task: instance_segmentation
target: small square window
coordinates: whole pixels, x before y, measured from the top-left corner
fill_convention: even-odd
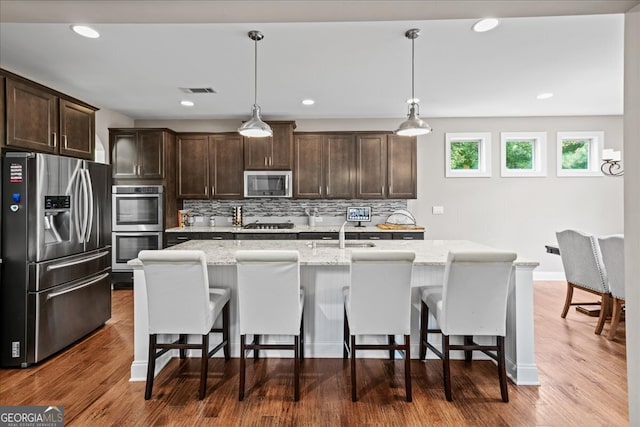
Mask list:
[[[558,132],[557,141],[557,170],[558,176],[601,176],[600,166],[601,158],[601,151],[604,144],[604,132]]]
[[[546,153],[547,137],[545,132],[503,132],[501,135],[501,176],[508,177],[519,177],[546,176],[547,171],[546,164]]]
[[[446,177],[491,177],[491,133],[446,133]]]

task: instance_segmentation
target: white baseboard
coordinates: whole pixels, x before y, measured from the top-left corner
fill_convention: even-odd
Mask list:
[[[566,281],[565,275],[563,271],[557,272],[536,272],[534,269],[533,276],[533,281]]]

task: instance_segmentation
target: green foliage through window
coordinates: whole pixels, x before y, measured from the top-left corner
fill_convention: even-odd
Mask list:
[[[481,141],[477,140],[468,140],[464,141],[450,142],[450,161],[451,169],[454,170],[467,169],[478,170],[480,154],[480,147]]]
[[[562,169],[568,169],[589,170],[589,150],[590,140],[586,139],[564,139],[562,142]]]
[[[510,140],[506,142],[506,166],[508,169],[531,170],[533,169],[534,157],[534,140]]]

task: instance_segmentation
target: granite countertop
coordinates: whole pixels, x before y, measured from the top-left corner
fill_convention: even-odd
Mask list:
[[[350,265],[350,252],[354,249],[363,249],[356,247],[338,248],[338,241],[306,240],[222,240],[216,241],[190,240],[165,250],[201,250],[206,253],[208,265],[235,265],[235,251],[243,249],[276,249],[297,250],[300,254],[300,265]],[[485,251],[496,249],[465,240],[378,240],[374,242],[367,240],[348,240],[347,245],[376,245],[365,250],[413,250],[416,254],[415,265],[445,265],[449,249]],[[536,261],[519,258],[515,261],[516,265],[536,267],[540,264]],[[138,259],[133,259],[127,263],[135,267],[142,265]]]
[[[169,233],[176,232],[221,232],[244,233],[289,233],[312,232],[328,233],[339,232],[340,225],[324,225],[312,227],[305,225],[295,225],[290,229],[247,229],[237,226],[217,226],[213,227],[205,226],[195,226],[175,227],[164,230]],[[424,233],[426,230],[404,230],[400,229],[392,230],[387,230],[381,229],[374,225],[362,226],[364,227],[348,226],[345,227],[345,232],[357,232],[361,233],[376,232],[386,233],[387,232],[409,232]]]

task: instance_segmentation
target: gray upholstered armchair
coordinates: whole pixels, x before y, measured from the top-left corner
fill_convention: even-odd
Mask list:
[[[565,230],[556,233],[563,265],[567,282],[567,291],[565,303],[561,316],[565,319],[570,305],[584,305],[601,304],[599,319],[595,329],[596,334],[601,334],[605,321],[609,314],[610,299],[609,284],[596,237],[573,230]],[[601,303],[580,303],[572,302],[574,287],[601,296]]]
[[[613,311],[611,324],[608,335],[609,340],[613,339],[622,316],[623,307],[625,303],[624,263],[624,237],[617,235],[600,238],[598,240],[605,268],[606,268],[611,294],[613,298]]]

